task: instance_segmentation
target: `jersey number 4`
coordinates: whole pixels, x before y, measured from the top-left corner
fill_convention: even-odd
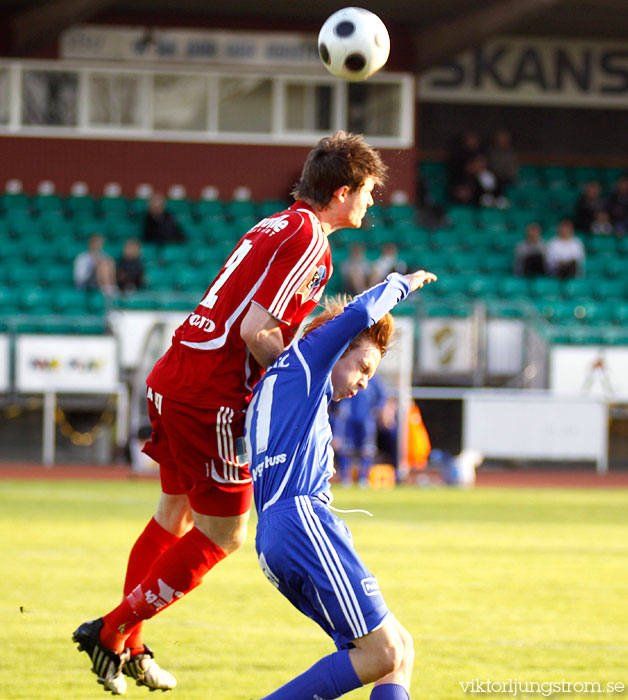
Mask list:
[[[235,270],[252,248],[253,244],[250,240],[246,239],[234,251],[225,264],[222,272],[208,291],[205,297],[199,304],[212,310],[218,298],[218,293]]]

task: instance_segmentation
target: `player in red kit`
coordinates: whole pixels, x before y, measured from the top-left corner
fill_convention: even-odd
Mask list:
[[[122,602],[105,616],[82,624],[72,635],[80,650],[88,653],[99,682],[115,695],[126,692],[125,674],[151,689],[171,690],[177,683],[171,674],[159,667],[143,639],[143,623],[199,585],[208,571],[244,543],[253,489],[248,467],[239,456],[246,409],[255,383],[290,341],[304,318],[312,311],[320,299],[333,269],[327,235],[340,228],[359,227],[368,207],[373,204],[372,189],[384,180],[386,169],[379,156],[360,136],[340,132],[321,140],[309,154],[293,194],[296,201],[289,209],[259,222],[242,237],[196,308],[175,332],[170,349],[155,365],[147,380],[147,397],[153,434],[143,450],[159,463],[162,492],[155,514],[130,551]]]

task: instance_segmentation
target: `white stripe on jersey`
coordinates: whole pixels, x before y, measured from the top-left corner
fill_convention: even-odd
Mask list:
[[[310,393],[311,379],[311,372],[308,364],[307,363],[298,346],[298,341],[293,346],[295,354],[301,363],[305,374],[307,394],[308,397]]]
[[[314,512],[308,496],[297,496],[295,500],[301,521],[332,586],[341,609],[355,639],[361,637],[368,633],[365,621],[345,572],[336,553],[323,530],[319,520]]]
[[[257,417],[255,435],[256,433],[256,453],[258,456],[261,452],[265,452],[268,446],[268,440],[270,431],[270,427],[274,387],[278,376],[275,374],[268,377],[264,380],[257,404]]]
[[[323,252],[326,245],[328,245],[326,237],[321,233],[321,238],[315,242],[316,246],[308,258],[304,260],[297,272],[298,275],[295,282],[285,290],[281,300],[274,302],[277,304],[275,313],[281,318],[290,301],[303,284],[307,282],[313,266],[318,260]]]
[[[211,340],[200,342],[181,341],[181,344],[195,349],[204,350],[212,350],[223,346],[225,343],[232,326],[247,306],[259,288],[266,277],[273,263],[275,258],[282,246],[286,244],[301,228],[302,223],[289,237],[285,239],[273,254],[266,268],[257,281],[234,312],[225,323],[225,330],[222,336]]]
[[[313,228],[314,236],[307,249],[296,264],[285,278],[268,310],[272,314],[276,316],[281,317],[289,301],[304,282],[311,267],[318,259],[327,241],[326,237],[319,225]]]

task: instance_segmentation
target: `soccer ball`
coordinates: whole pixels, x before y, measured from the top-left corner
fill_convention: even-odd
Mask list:
[[[365,80],[381,68],[387,61],[390,49],[390,39],[385,25],[377,15],[365,9],[354,7],[348,7],[335,12],[325,21],[319,33],[318,42],[319,53],[322,61],[329,72],[338,77],[351,81]]]

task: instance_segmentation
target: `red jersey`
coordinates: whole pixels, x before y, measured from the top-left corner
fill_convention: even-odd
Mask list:
[[[176,401],[203,408],[230,407],[237,410],[245,408],[253,388],[263,372],[240,336],[240,325],[251,303],[256,303],[280,321],[285,346],[289,343],[301,322],[315,308],[332,273],[330,246],[317,216],[308,205],[299,201],[286,210],[260,221],[240,240],[194,311],[174,333],[171,347],[155,365],[146,382],[153,390]]]

